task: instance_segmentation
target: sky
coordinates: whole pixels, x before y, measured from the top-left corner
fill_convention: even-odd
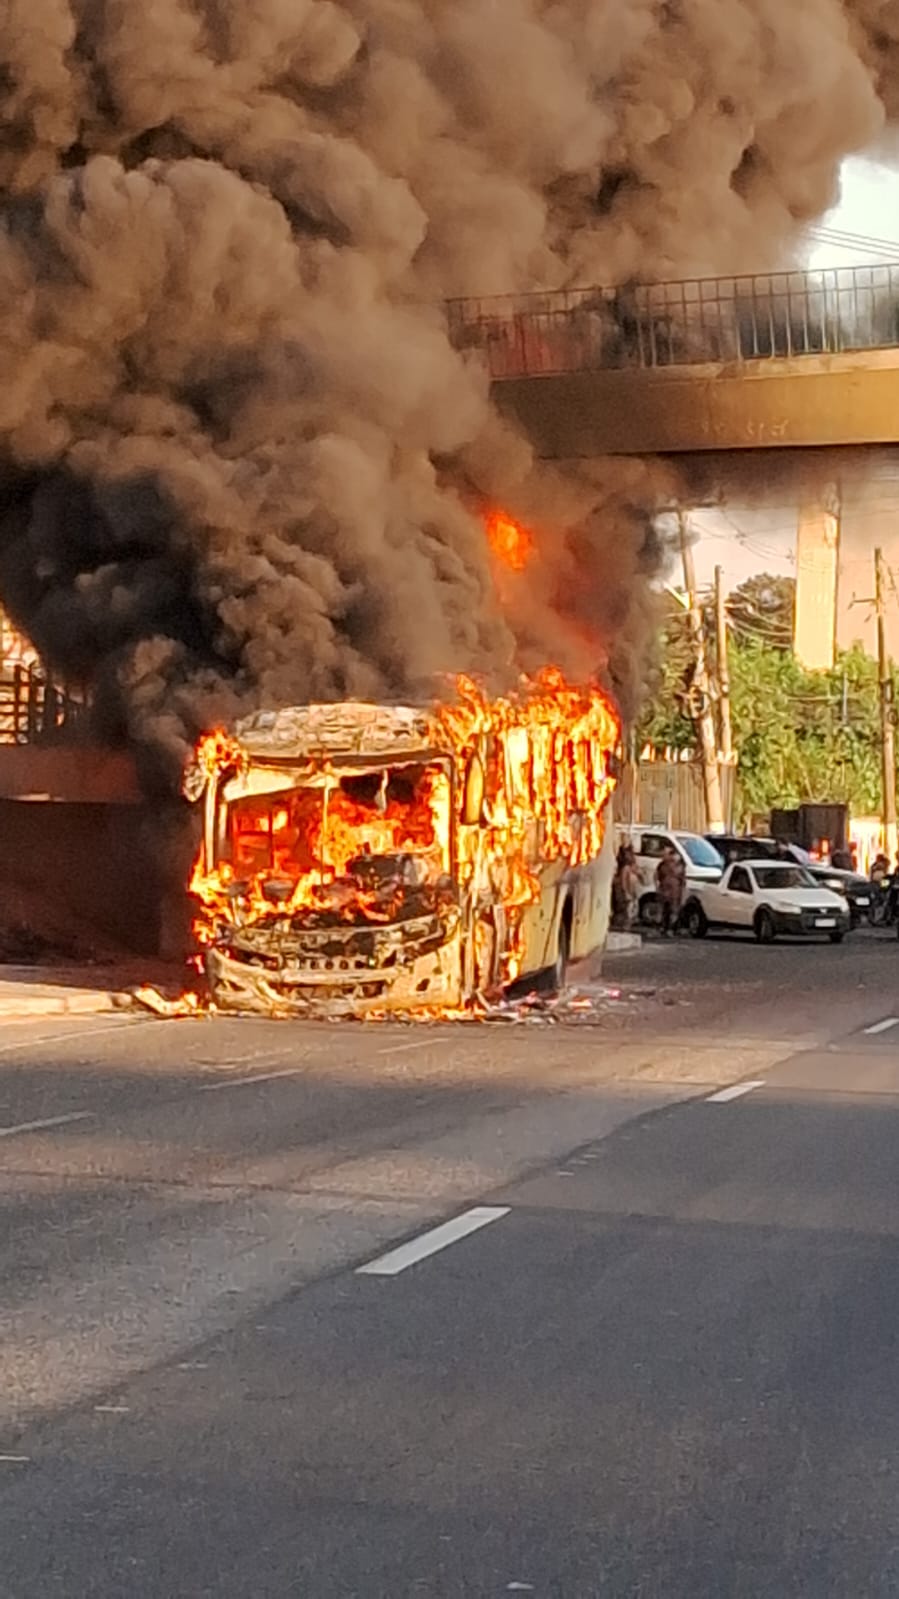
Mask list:
[[[804,264],[814,269],[837,268],[888,260],[899,264],[899,168],[868,159],[852,158],[845,162],[842,171],[842,194],[839,204],[816,226]],[[860,240],[869,240],[877,248],[865,248]]]
[[[852,158],[843,165],[841,202],[810,232],[807,251],[797,265],[823,270],[889,262],[899,265],[899,168],[870,159]],[[760,571],[795,577],[795,543],[798,506],[786,499],[761,511],[745,504],[729,504],[720,510],[694,510],[689,521],[696,537],[695,560],[699,585],[712,584],[715,566],[721,564],[728,590]],[[869,606],[860,603],[871,591],[874,542],[880,541],[887,547],[887,559],[899,575],[899,456],[883,460],[871,480],[856,486],[845,512],[840,577],[840,639],[845,644],[857,637],[873,648],[873,628]],[[891,648],[899,655],[899,596],[890,600],[889,628]],[[897,530],[891,545],[882,530],[892,524]]]

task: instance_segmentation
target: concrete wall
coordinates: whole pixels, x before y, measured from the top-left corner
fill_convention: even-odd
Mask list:
[[[193,818],[187,807],[173,809],[167,817],[143,804],[29,803],[0,797],[0,878],[23,884],[46,896],[49,903],[62,904],[87,925],[137,954],[175,958],[188,950],[190,914],[186,886],[194,847]]]
[[[542,456],[555,459],[589,458],[606,454],[646,454],[865,445],[899,441],[899,350],[785,358],[772,358],[736,364],[586,371],[497,382],[492,391],[498,406],[522,425]]]
[[[0,798],[119,805],[140,805],[143,799],[133,759],[125,752],[86,746],[4,745],[0,746]]]

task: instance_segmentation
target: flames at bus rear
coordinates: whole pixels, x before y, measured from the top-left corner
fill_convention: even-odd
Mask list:
[[[452,699],[419,712],[368,706],[307,707],[293,713],[341,724],[343,749],[308,751],[265,769],[278,773],[276,788],[261,773],[265,763],[239,740],[217,732],[200,742],[194,769],[194,785],[210,784],[224,796],[215,849],[203,849],[190,886],[199,906],[196,935],[204,949],[216,1003],[237,1009],[339,1014],[384,1014],[403,1009],[450,1013],[514,979],[523,967],[525,915],[541,896],[541,874],[550,862],[573,868],[595,857],[602,842],[619,730],[616,711],[601,690],[572,688],[556,671],[546,671],[508,699],[490,700],[472,680],[459,679]],[[393,718],[418,718],[413,741],[390,740]]]

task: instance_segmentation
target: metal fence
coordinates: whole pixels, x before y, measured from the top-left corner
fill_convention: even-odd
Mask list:
[[[853,268],[743,276],[449,301],[447,310],[451,335],[458,348],[480,350],[494,381],[594,369],[657,368],[708,363],[730,363],[899,347],[899,264]]]
[[[656,751],[652,759],[645,758],[624,764],[614,802],[614,813],[617,821],[630,824],[659,825],[703,834],[707,829],[706,806],[701,763],[697,757],[686,760],[667,760]],[[736,766],[719,758],[719,779],[725,818],[730,826],[735,810],[736,798]]]
[[[31,744],[51,741],[72,727],[85,713],[85,703],[68,691],[56,686],[38,669],[28,664],[0,662],[0,744]]]

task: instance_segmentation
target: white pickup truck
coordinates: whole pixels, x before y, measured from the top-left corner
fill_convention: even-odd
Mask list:
[[[797,864],[760,859],[733,862],[717,883],[690,885],[681,920],[692,937],[703,938],[712,927],[752,931],[759,942],[770,943],[779,935],[794,937],[828,937],[833,944],[841,943],[851,924],[846,899],[819,884],[807,869]]]

